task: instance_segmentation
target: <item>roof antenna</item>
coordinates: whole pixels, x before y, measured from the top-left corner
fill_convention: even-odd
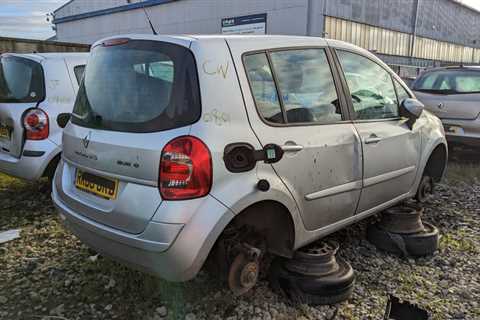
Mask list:
[[[151,21],[147,12],[144,4],[143,3],[142,7],[149,24],[153,34],[155,35],[159,35],[158,34],[154,28],[154,27]]]

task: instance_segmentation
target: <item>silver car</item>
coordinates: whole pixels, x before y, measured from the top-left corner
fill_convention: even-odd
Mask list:
[[[36,180],[44,176],[52,178],[60,158],[62,130],[57,124],[56,119],[60,113],[71,112],[75,98],[87,59],[89,53],[43,53],[21,54],[3,53],[0,57],[0,172],[28,180]]]
[[[176,36],[128,35],[101,40],[94,44],[71,118],[64,131],[63,140],[64,152],[54,180],[53,200],[68,228],[84,242],[106,256],[172,281],[186,281],[196,275],[208,257],[220,251],[255,259],[265,251],[290,258],[295,250],[327,235],[424,191],[427,185],[421,181],[439,181],[444,173],[447,157],[447,147],[442,124],[438,118],[426,111],[400,79],[382,62],[371,53],[350,44],[313,37],[274,36]],[[250,264],[245,264],[247,279],[257,269]]]
[[[439,117],[443,122],[446,133],[447,140],[450,142],[475,147],[480,147],[480,67],[476,66],[463,66],[459,67],[449,67],[432,69],[422,74],[413,84],[413,89],[416,96],[425,106],[428,110]]]

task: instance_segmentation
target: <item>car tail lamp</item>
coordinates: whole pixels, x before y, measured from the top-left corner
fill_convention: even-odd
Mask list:
[[[191,136],[182,136],[171,141],[163,148],[160,161],[159,179],[158,183],[161,196],[166,200],[183,200],[197,198],[207,195],[210,191],[212,183],[212,161],[210,152],[207,146],[198,138]]]
[[[23,116],[23,125],[25,129],[26,135],[26,140],[42,140],[48,138],[49,134],[49,121],[47,113],[41,109],[37,108],[33,108],[35,109],[30,109],[25,112]]]

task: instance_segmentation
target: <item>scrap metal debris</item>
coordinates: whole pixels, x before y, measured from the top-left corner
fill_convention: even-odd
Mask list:
[[[11,230],[0,232],[0,244],[5,243],[11,241],[20,237],[20,233],[21,229],[11,229]]]
[[[407,301],[400,302],[400,299],[394,296],[390,295],[389,300],[387,304],[384,320],[429,320],[429,315],[427,311],[420,308],[416,305],[412,304]]]

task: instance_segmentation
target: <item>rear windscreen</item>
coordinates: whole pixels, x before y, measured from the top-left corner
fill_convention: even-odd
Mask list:
[[[454,70],[444,69],[446,70],[433,71],[422,74],[414,83],[413,90],[420,91],[443,94],[457,94],[480,93],[480,72],[472,70]]]
[[[93,49],[86,68],[82,84],[79,89],[73,112],[72,122],[79,125],[88,127],[108,130],[134,132],[150,132],[171,129],[191,124],[199,119],[201,111],[197,72],[193,54],[185,47],[157,41],[129,40],[128,42],[112,46],[98,46]]]
[[[41,65],[37,62],[24,58],[12,56],[4,56],[0,58],[0,102],[16,102],[20,103],[37,102],[42,101],[45,95],[43,71]]]

